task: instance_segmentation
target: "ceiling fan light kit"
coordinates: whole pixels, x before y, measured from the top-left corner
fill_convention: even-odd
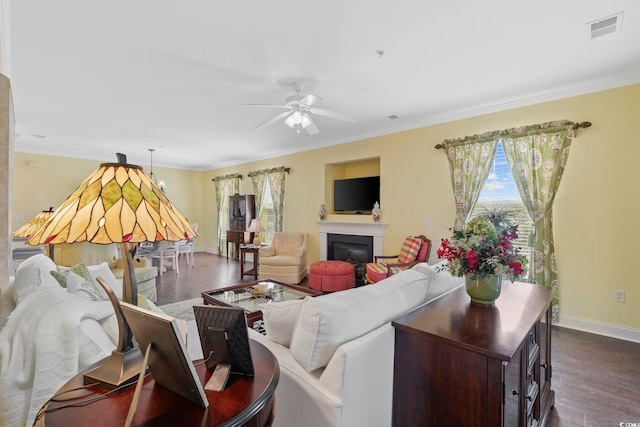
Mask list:
[[[351,117],[337,112],[312,107],[316,102],[323,100],[319,96],[311,94],[304,96],[300,95],[300,89],[296,83],[291,84],[298,94],[287,97],[283,105],[275,104],[245,104],[245,106],[277,108],[289,110],[280,114],[257,126],[256,129],[268,126],[282,119],[290,127],[297,130],[298,135],[302,129],[306,130],[309,135],[314,135],[320,132],[309,114],[313,114],[351,122],[355,121]]]

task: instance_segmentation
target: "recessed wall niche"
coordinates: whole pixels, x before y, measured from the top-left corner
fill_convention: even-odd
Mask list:
[[[325,192],[324,203],[328,214],[350,215],[340,212],[334,211],[334,180],[339,179],[357,178],[375,176],[380,176],[380,157],[354,160],[344,162],[327,164],[325,166]]]

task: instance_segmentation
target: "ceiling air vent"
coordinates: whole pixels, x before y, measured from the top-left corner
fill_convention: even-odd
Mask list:
[[[621,12],[614,15],[594,21],[587,23],[587,28],[590,39],[596,38],[615,32],[620,31],[622,27],[623,16],[624,12]]]

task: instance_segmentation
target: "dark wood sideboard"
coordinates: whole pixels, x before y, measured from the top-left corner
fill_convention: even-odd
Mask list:
[[[555,398],[551,385],[551,309],[552,291],[545,287],[523,283],[504,281],[501,294],[494,306],[481,306],[471,302],[464,286],[441,298],[417,309],[392,323],[396,333],[393,396],[393,425],[398,427],[413,426],[512,426],[540,427],[544,425]]]
[[[252,219],[256,217],[255,206],[255,195],[244,195],[236,194],[229,197],[229,226],[226,233],[226,244],[227,258],[229,255],[229,243],[236,245],[235,257],[239,256],[239,246],[247,242],[253,241],[254,233],[246,231],[250,224]],[[245,232],[249,235],[245,237]]]

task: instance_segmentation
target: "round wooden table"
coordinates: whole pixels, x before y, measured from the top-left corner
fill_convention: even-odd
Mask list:
[[[254,377],[231,374],[224,392],[206,392],[210,405],[206,410],[160,385],[156,385],[152,375],[146,376],[133,422],[134,426],[271,426],[275,413],[275,398],[274,394],[279,378],[279,365],[274,355],[260,343],[250,340],[250,345],[255,371]],[[112,393],[91,403],[74,406],[69,406],[89,399],[98,397],[109,390],[96,386],[62,394],[48,404],[43,421],[45,426],[72,426],[76,427],[123,426],[135,391],[135,383],[121,391]],[[64,385],[56,394],[82,386],[83,380],[81,372]],[[195,369],[203,385],[212,374],[203,364],[197,364]]]

